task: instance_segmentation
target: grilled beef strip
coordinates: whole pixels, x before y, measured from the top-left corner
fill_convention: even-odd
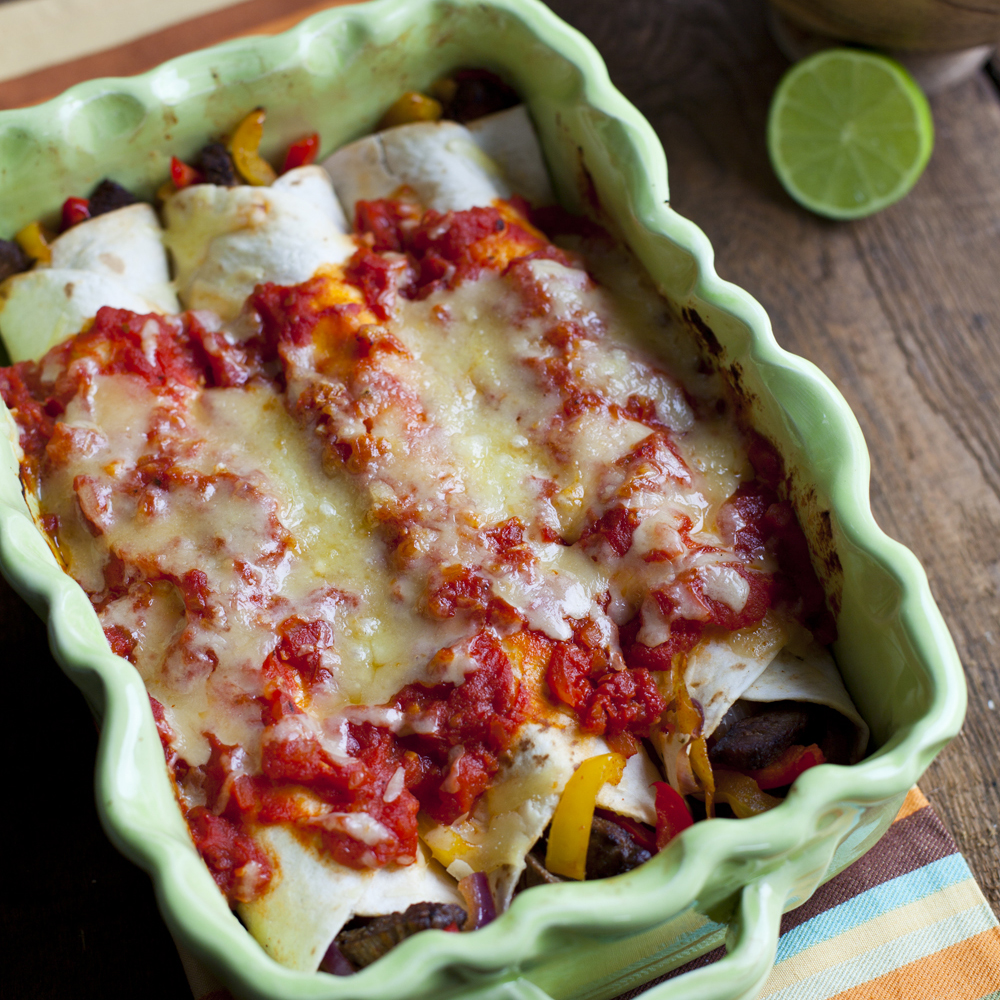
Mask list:
[[[219,142],[211,142],[202,148],[198,156],[197,166],[203,175],[207,183],[227,187],[233,187],[240,183],[232,158],[224,145]]]
[[[467,921],[467,912],[459,905],[434,902],[423,902],[410,905],[405,911],[376,917],[363,924],[357,919],[337,935],[335,942],[341,953],[357,969],[363,968],[377,960],[406,938],[425,929],[445,929],[453,924],[461,929]]]
[[[105,177],[93,190],[88,201],[90,216],[92,218],[135,203],[139,200],[129,191],[119,184]]]
[[[786,701],[765,704],[742,701],[736,702],[725,715],[709,740],[709,757],[713,767],[741,770],[759,770],[774,762],[790,745],[819,745],[827,762],[845,764],[850,762],[854,739],[854,731],[851,722],[831,708],[814,704]]]
[[[709,757],[713,766],[741,770],[755,770],[763,768],[776,759],[804,733],[810,722],[810,714],[805,707],[791,702],[780,702],[768,706],[766,710],[737,722],[709,748]]]
[[[32,260],[15,240],[0,240],[0,283],[13,275],[31,269]]]

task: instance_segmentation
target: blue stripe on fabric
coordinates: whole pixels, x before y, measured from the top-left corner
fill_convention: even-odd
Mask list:
[[[996,922],[989,907],[982,901],[963,911],[889,941],[871,950],[856,954],[842,962],[801,979],[768,996],[766,1000],[831,1000],[845,991],[857,988],[960,943],[994,927]],[[966,988],[959,992],[948,989],[951,984],[928,984],[928,991],[919,994],[921,999],[937,1000],[949,996],[971,996]]]
[[[776,964],[789,959],[806,949],[831,939],[849,930],[905,905],[928,896],[955,883],[972,878],[971,872],[961,853],[956,853],[874,887],[817,916],[786,933],[780,939],[776,956]]]

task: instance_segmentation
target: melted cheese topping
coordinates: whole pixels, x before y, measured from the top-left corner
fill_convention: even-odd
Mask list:
[[[718,412],[719,388],[653,290],[637,278],[631,260],[617,251],[592,264],[603,283],[553,260],[529,260],[516,276],[489,273],[418,301],[400,300],[365,365],[345,370],[330,329],[287,351],[285,399],[263,379],[238,388],[155,390],[136,375],[91,373],[62,418],[63,456],[43,483],[42,506],[60,519],[58,542],[70,572],[91,593],[105,626],[138,640],[133,656],[151,694],[163,705],[177,754],[194,768],[210,760],[210,739],[242,747],[241,773],[259,774],[265,741],[307,740],[320,745],[334,761],[348,759],[346,723],[368,721],[399,734],[421,732],[421,720],[384,707],[406,684],[460,684],[475,664],[466,647],[481,625],[437,603],[458,571],[473,570],[492,597],[513,607],[527,626],[553,640],[569,640],[578,622],[591,618],[610,657],[621,662],[616,629],[643,611],[642,643],[655,646],[670,635],[670,620],[649,596],[654,588],[670,595],[679,614],[697,618],[703,608],[689,581],[696,575],[704,595],[740,612],[750,587],[732,565],[735,551],[715,516],[743,479],[753,477],[735,426]],[[539,835],[574,754],[563,748],[549,753],[551,768],[525,781],[526,762],[515,755],[502,780],[462,823],[475,862],[511,865]],[[334,640],[316,649],[325,678],[312,686],[305,714],[286,717],[266,731],[261,720],[262,664],[278,647],[281,624],[293,616],[330,623]],[[323,807],[308,822],[374,846],[388,835],[378,820]],[[530,689],[537,720],[548,714],[560,731],[571,718],[548,707],[543,669],[529,671],[513,657],[514,671]],[[358,295],[331,271],[320,293],[331,303],[356,302]],[[631,541],[624,549],[600,525],[615,512],[632,520]],[[457,746],[443,791],[456,791],[463,749]],[[507,523],[519,526],[512,550],[489,534]],[[159,328],[152,322],[143,331],[144,352],[154,358]],[[565,737],[600,753],[601,743],[573,733]],[[364,456],[353,463],[336,458],[347,444]],[[388,803],[402,792],[402,775],[385,789]],[[553,330],[571,330],[569,346],[553,338]],[[188,788],[188,806],[200,805],[198,788]],[[659,357],[665,346],[672,354],[669,372]]]

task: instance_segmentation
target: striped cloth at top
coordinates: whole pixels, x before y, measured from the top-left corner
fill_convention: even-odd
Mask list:
[[[1000,927],[955,843],[918,788],[912,788],[889,831],[870,852],[818,890],[807,903],[784,915],[775,966],[759,1000],[1000,1000]],[[230,994],[201,966],[180,950],[195,1000],[231,1000]],[[621,995],[615,1000],[633,1000],[655,984],[716,961],[725,954],[721,947],[642,987]]]

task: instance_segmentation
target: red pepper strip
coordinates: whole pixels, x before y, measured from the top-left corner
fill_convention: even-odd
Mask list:
[[[69,197],[64,202],[62,208],[62,218],[61,231],[65,232],[77,224],[90,218],[89,200],[85,198]]]
[[[447,933],[459,933],[460,930],[457,923],[453,922],[443,929]]]
[[[653,785],[655,792],[655,806],[657,815],[656,838],[656,850],[661,850],[675,837],[694,822],[683,797],[667,782],[658,782]]]
[[[198,170],[175,157],[171,157],[171,165],[170,167],[171,179],[176,189],[180,190],[194,184],[203,183],[204,179],[202,175]]]
[[[781,787],[791,784],[800,774],[812,767],[827,761],[819,745],[813,744],[807,747],[799,745],[792,745],[776,760],[763,769],[755,770],[746,770],[742,772],[756,781],[759,788],[763,790]]]
[[[287,152],[281,173],[287,172],[293,169],[313,163],[319,151],[320,140],[317,133],[311,133],[291,144]]]

